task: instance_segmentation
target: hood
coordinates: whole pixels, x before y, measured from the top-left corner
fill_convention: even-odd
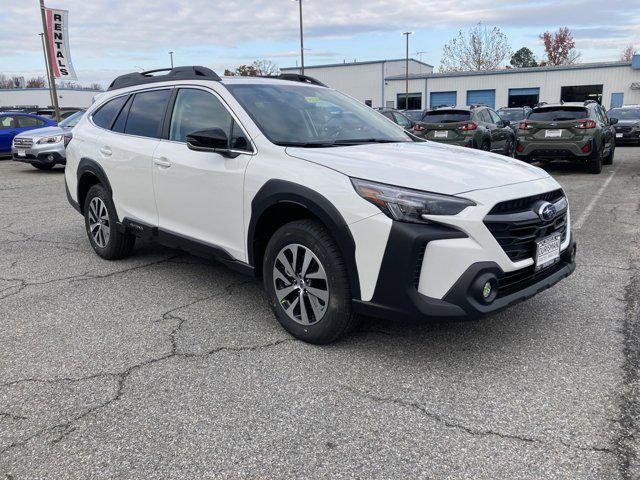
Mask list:
[[[64,133],[66,131],[62,128],[57,126],[52,126],[50,127],[45,127],[29,130],[21,133],[16,137],[25,138],[38,138],[50,136],[57,135]]]
[[[348,176],[420,190],[453,195],[470,191],[494,188],[511,184],[533,181],[549,177],[544,170],[508,157],[477,150],[431,142],[409,142],[407,143],[373,144],[315,149],[292,147],[287,147],[287,153],[292,156],[322,165],[340,172]]]
[[[640,119],[627,119],[625,120],[620,120],[613,126],[640,126]]]

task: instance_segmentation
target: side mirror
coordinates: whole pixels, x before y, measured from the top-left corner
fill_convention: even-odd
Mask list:
[[[191,133],[186,136],[186,140],[188,148],[195,151],[215,152],[225,156],[233,156],[229,149],[229,140],[225,132],[219,128],[212,128]]]
[[[610,121],[610,125],[614,125],[618,123],[619,119],[614,117],[610,117],[609,120]]]

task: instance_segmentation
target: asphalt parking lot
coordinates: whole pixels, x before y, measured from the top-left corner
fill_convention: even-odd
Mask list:
[[[619,147],[614,164],[596,176],[563,164],[549,168],[570,197],[574,232],[579,242],[578,269],[573,276],[529,301],[482,321],[454,323],[394,323],[367,318],[357,333],[339,343],[321,348],[295,341],[280,328],[263,299],[260,284],[216,264],[154,245],[140,244],[132,258],[107,263],[95,255],[87,242],[81,217],[66,202],[62,168],[45,173],[7,160],[0,162],[0,476],[7,480],[43,478],[329,478],[536,479],[640,479],[638,452],[640,333],[640,147]]]

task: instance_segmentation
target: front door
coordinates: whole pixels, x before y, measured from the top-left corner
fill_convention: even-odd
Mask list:
[[[243,195],[244,173],[253,153],[250,141],[221,99],[208,89],[196,88],[181,88],[177,93],[170,120],[168,139],[162,140],[154,154],[153,178],[160,229],[222,249],[238,260],[246,261],[243,216]],[[230,139],[230,147],[238,154],[232,158],[217,153],[191,150],[187,147],[186,136],[191,133],[212,128],[221,128]]]

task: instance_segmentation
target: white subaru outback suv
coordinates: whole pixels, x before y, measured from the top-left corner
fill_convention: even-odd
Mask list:
[[[571,235],[568,202],[559,184],[543,170],[504,156],[424,141],[414,137],[371,108],[306,76],[285,75],[275,78],[221,77],[205,67],[179,67],[160,75],[158,71],[128,74],[117,78],[76,127],[67,151],[66,185],[69,202],[84,216],[88,239],[98,256],[114,260],[131,254],[136,238],[145,238],[218,260],[233,268],[262,278],[268,299],[280,324],[297,338],[319,344],[334,341],[354,327],[359,314],[387,317],[464,318],[495,312],[548,288],[574,271],[576,247]]]

